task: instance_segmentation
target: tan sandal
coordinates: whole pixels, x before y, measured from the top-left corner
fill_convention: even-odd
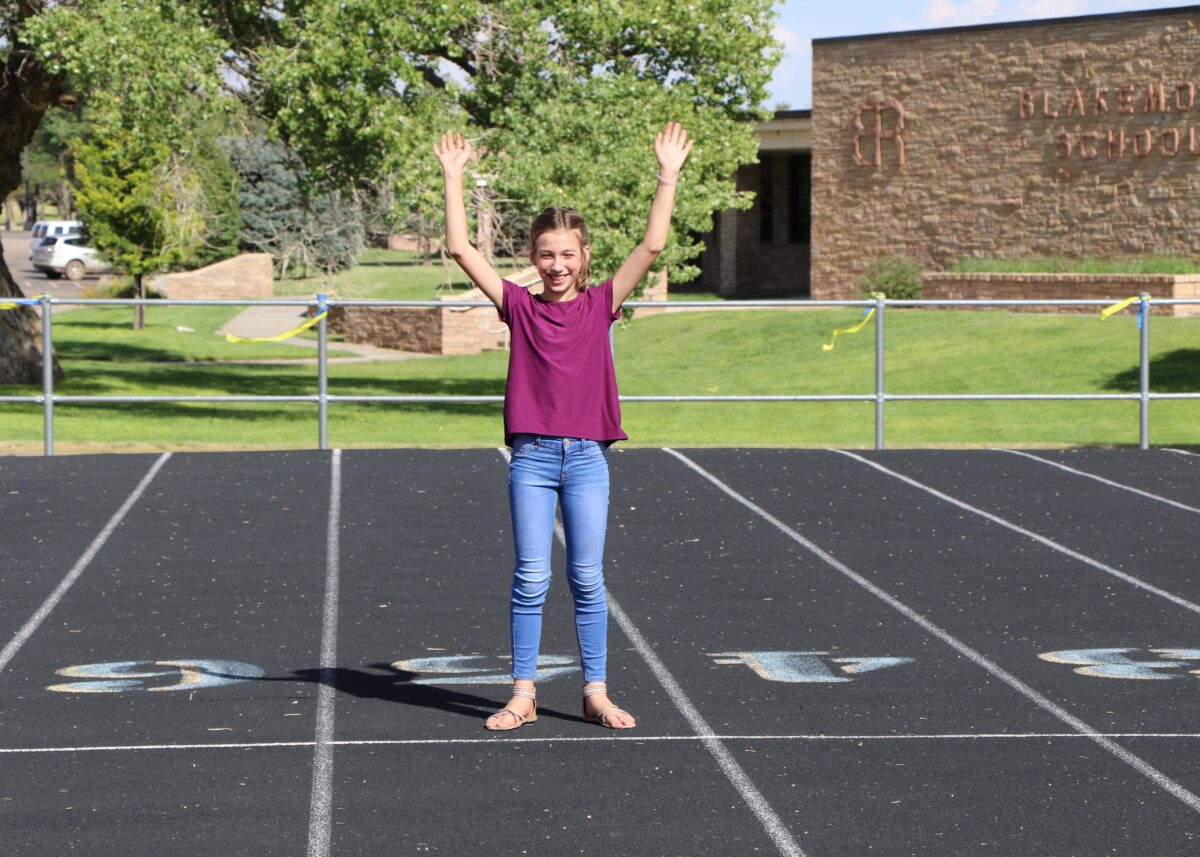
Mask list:
[[[533,708],[529,715],[524,716],[508,707],[503,708],[489,717],[485,724],[485,729],[492,731],[510,731],[537,720],[536,691],[513,685],[512,696],[527,698],[533,700]],[[509,715],[512,720],[511,725],[501,726],[487,725],[490,720],[505,714]]]
[[[618,726],[609,721],[610,716],[619,714],[634,720],[630,713],[614,705],[604,709],[593,715],[589,715],[587,711],[587,697],[607,693],[606,682],[592,682],[584,686],[582,711],[584,719],[592,721],[610,729],[627,729],[634,728],[634,726]]]

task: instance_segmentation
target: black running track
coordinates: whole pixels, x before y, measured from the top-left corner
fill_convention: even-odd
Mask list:
[[[607,570],[611,600],[609,682],[616,700],[639,717],[637,730],[619,735],[582,720],[569,595],[559,574],[546,607],[539,721],[509,734],[485,733],[482,720],[507,697],[507,603],[511,558],[503,456],[496,450],[7,458],[0,468],[0,853],[19,855],[655,855],[1179,855],[1200,845],[1200,456],[1171,451],[841,453],[791,450],[614,450]]]

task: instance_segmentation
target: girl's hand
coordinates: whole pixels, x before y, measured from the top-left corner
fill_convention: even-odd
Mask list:
[[[661,173],[667,178],[672,178],[679,173],[692,148],[694,141],[688,140],[686,131],[678,122],[667,122],[663,131],[657,134],[655,140],[655,153],[659,163]]]
[[[473,151],[469,142],[465,140],[460,133],[447,132],[441,136],[440,146],[436,141],[433,148],[446,176],[461,176],[466,164],[473,156]]]

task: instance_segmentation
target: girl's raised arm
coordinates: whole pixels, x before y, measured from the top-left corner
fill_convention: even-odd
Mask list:
[[[618,310],[647,273],[666,245],[675,196],[675,183],[694,142],[687,139],[687,133],[679,123],[669,122],[655,138],[655,153],[659,164],[658,185],[651,207],[645,234],[643,239],[621,266],[613,278],[613,311]]]
[[[465,167],[472,155],[470,143],[464,140],[461,134],[447,132],[442,137],[440,143],[434,142],[434,152],[443,168],[446,239],[446,249],[468,276],[500,310],[503,306],[503,284],[499,275],[480,252],[471,243],[468,236],[468,226],[464,200],[463,175]]]

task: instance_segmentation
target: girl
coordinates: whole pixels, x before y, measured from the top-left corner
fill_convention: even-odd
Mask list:
[[[567,554],[567,576],[575,607],[575,622],[583,672],[583,716],[611,729],[633,728],[636,719],[612,703],[605,688],[607,608],[602,569],[609,485],[607,446],[626,437],[620,426],[620,412],[608,331],[623,304],[662,251],[668,235],[676,181],[693,144],[679,123],[668,123],[654,141],[660,173],[644,237],[612,278],[594,286],[588,283],[590,250],[585,220],[570,208],[548,208],[532,221],[529,255],[544,285],[540,296],[501,278],[469,240],[463,192],[463,171],[474,152],[460,134],[447,133],[433,147],[444,173],[446,249],[480,290],[494,303],[511,332],[511,349],[504,408],[505,443],[512,447],[508,484],[516,559],[510,605],[513,691],[508,704],[485,722],[487,730],[511,730],[536,720],[535,676],[541,629],[541,612],[550,581],[550,559],[556,504],[561,503]]]

